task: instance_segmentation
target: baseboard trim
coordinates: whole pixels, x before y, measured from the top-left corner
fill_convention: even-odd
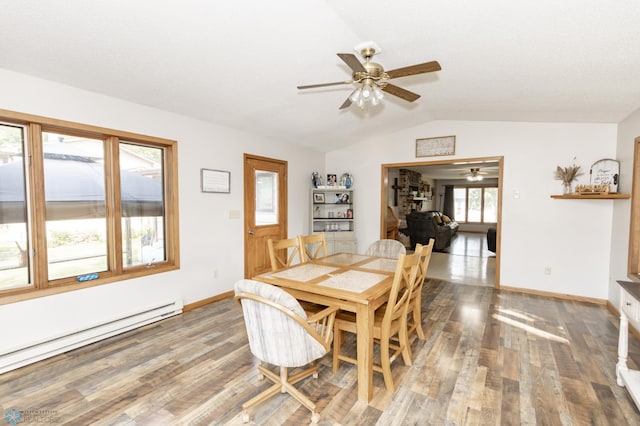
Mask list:
[[[214,296],[192,303],[184,305],[183,310],[185,312],[190,311],[195,309],[227,298],[233,296],[234,292],[233,290]]]
[[[529,294],[537,295],[546,297],[563,299],[595,304],[602,305],[608,305],[608,300],[567,294],[550,292],[530,289],[504,286],[500,286],[499,291],[508,291]]]

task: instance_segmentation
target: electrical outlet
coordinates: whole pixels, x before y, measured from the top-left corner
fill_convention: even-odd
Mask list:
[[[552,269],[550,266],[548,266],[544,268],[544,274],[547,275],[551,275]]]
[[[216,279],[218,278],[218,269],[216,268],[214,268],[213,273],[213,278]]]

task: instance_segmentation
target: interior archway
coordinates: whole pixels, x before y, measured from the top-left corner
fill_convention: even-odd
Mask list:
[[[385,239],[387,234],[386,223],[387,207],[392,199],[391,187],[396,182],[390,182],[390,176],[400,169],[419,171],[422,175],[437,176],[436,181],[454,182],[456,178],[461,182],[465,182],[465,177],[474,168],[491,171],[488,175],[497,180],[498,191],[497,198],[497,208],[495,266],[495,287],[499,289],[500,277],[500,253],[503,180],[503,165],[504,157],[487,157],[455,159],[382,164],[381,177],[380,236]],[[433,194],[435,200],[430,204],[432,210],[440,210],[442,206],[441,194]]]

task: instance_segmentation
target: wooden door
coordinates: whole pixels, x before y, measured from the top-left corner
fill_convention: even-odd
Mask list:
[[[276,239],[286,238],[288,233],[287,218],[287,162],[279,160],[244,154],[244,198],[245,236],[245,278],[249,278],[271,269],[266,242],[269,238]]]

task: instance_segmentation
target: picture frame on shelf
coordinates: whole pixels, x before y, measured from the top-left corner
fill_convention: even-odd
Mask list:
[[[314,203],[325,203],[325,197],[324,193],[314,193]]]
[[[331,187],[334,187],[338,185],[337,180],[337,175],[335,174],[327,174],[327,185]]]
[[[335,199],[334,203],[337,204],[349,204],[350,202],[350,195],[347,191],[343,193],[336,193],[335,195]]]

